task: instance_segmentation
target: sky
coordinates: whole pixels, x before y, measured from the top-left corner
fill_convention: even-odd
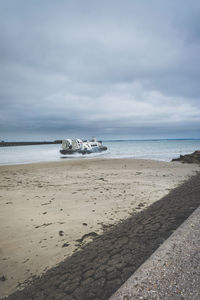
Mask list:
[[[0,0],[0,140],[41,140],[69,138],[87,138],[95,136],[101,139],[140,139],[163,138],[200,138],[200,0],[165,0],[119,0],[78,0]]]

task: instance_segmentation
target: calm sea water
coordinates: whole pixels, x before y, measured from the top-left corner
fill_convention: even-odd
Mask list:
[[[78,155],[68,156],[64,159],[90,159],[99,157],[104,158],[133,158],[150,159],[164,161],[169,161],[173,158],[177,157],[181,154],[185,154],[190,153],[196,150],[200,149],[200,140],[148,140],[143,141],[106,141],[102,143],[108,147],[108,151],[102,153],[86,155]],[[26,146],[8,147],[4,147],[0,148],[0,164],[20,164],[37,162],[58,161],[62,161],[63,159],[59,152],[61,145],[35,145],[33,146]]]

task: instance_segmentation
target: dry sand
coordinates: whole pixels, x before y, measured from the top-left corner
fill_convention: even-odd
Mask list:
[[[24,165],[6,166],[0,166],[0,224],[1,228],[0,239],[0,277],[5,276],[6,280],[0,282],[0,296],[8,295],[15,290],[21,283],[35,275],[39,275],[66,258],[79,248],[81,244],[89,242],[97,234],[101,234],[106,226],[115,224],[150,205],[165,195],[172,189],[199,171],[199,167],[195,165],[185,165],[178,163],[171,163],[146,160],[110,159],[93,159],[95,160],[67,161]]]

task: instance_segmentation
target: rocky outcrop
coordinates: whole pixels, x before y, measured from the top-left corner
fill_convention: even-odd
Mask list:
[[[172,161],[179,161],[183,163],[193,163],[200,164],[200,150],[198,150],[192,153],[193,154],[180,155],[180,157],[178,158],[172,159]]]

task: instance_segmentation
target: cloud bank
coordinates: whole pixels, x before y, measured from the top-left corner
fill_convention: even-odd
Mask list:
[[[95,136],[106,139],[117,138],[184,138],[188,137],[200,138],[200,87],[199,83],[200,73],[200,2],[193,0],[187,3],[179,0],[162,2],[157,0],[141,1],[93,1],[76,1],[1,0],[0,8],[0,139],[39,139],[73,137],[86,137]]]

